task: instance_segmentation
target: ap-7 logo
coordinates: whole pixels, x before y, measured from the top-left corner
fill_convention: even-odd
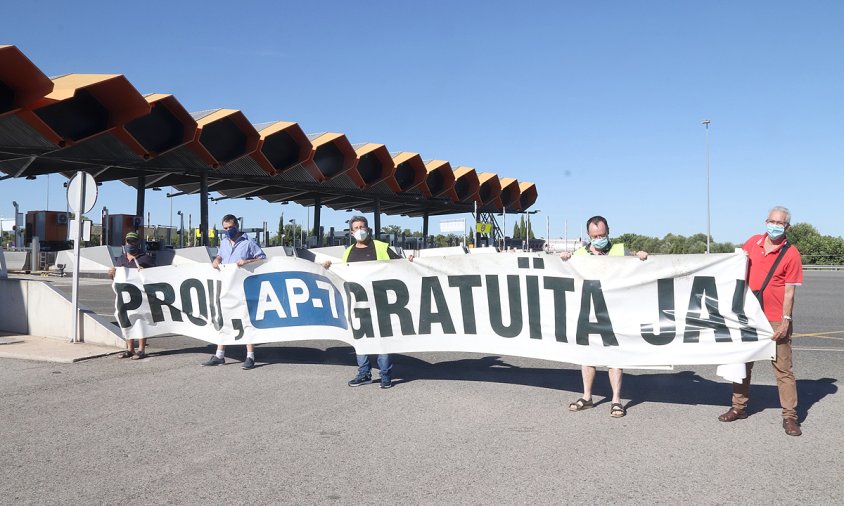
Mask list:
[[[263,329],[311,325],[325,325],[347,329],[343,300],[340,293],[327,277],[306,272],[291,271],[254,275],[247,278],[243,283],[251,322],[255,328]]]

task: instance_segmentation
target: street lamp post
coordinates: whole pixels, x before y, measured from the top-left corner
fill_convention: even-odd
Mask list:
[[[182,248],[184,247],[184,217],[183,213],[180,209],[177,213],[180,218],[179,242],[179,247]]]
[[[706,119],[701,123],[705,126],[705,140],[706,162],[707,186],[707,227],[706,250],[708,255],[710,251],[711,221],[710,198],[710,161],[709,138],[709,130],[710,120]]]
[[[530,211],[526,212],[527,216],[527,229],[525,233],[526,239],[527,251],[532,251],[530,244],[530,236],[532,231],[531,224],[531,215],[538,213],[541,210]]]

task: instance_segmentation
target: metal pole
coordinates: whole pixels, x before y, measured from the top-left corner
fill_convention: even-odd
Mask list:
[[[206,168],[200,171],[200,217],[201,239],[201,246],[209,246],[209,236],[208,232],[209,228],[208,205],[208,169]]]
[[[373,221],[374,225],[374,235],[373,233],[375,239],[380,239],[381,222],[380,219],[380,198],[376,195],[374,198],[374,217]]]
[[[86,182],[85,173],[77,170],[76,177],[80,181],[81,185],[76,208],[77,209],[76,216],[77,227],[74,239],[74,267],[72,291],[72,331],[70,343],[79,342],[78,334],[79,312],[79,275],[81,259],[82,219],[82,211],[85,206]]]
[[[567,226],[567,220],[564,220],[564,251],[568,251]]]
[[[506,218],[507,214],[506,211],[506,207],[504,207],[503,210],[503,223],[502,244],[501,249],[502,251],[506,250],[506,236],[507,232],[506,223]]]
[[[179,248],[184,248],[184,217],[183,212],[179,209],[178,214],[180,218],[179,244]]]
[[[707,189],[707,229],[706,252],[710,254],[711,219],[710,202],[710,163],[709,140],[709,128],[710,120],[706,119],[702,123],[705,127],[706,161]]]
[[[479,216],[477,201],[474,202],[474,206],[475,234],[474,232],[475,237],[474,244],[475,248],[478,248],[480,243],[480,232],[478,232],[478,228]]]
[[[531,214],[529,211],[527,214],[527,224],[526,237],[527,241],[526,243],[527,247],[527,251],[531,251],[531,247],[530,242],[532,230],[531,225]]]
[[[321,248],[323,245],[323,235],[320,231],[321,227],[321,197],[316,195],[314,206],[314,230],[317,237],[316,246]]]
[[[429,230],[429,214],[427,210],[423,213],[423,230],[422,234],[423,238],[423,247],[427,247],[428,238]]]
[[[173,198],[168,197],[168,198],[170,202],[170,220],[168,232],[167,236],[167,241],[168,245],[172,245],[172,238],[171,233],[172,235],[173,221]]]

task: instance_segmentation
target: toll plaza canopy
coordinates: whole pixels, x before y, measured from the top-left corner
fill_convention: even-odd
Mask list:
[[[123,75],[69,74],[50,79],[15,46],[0,46],[0,169],[3,179],[60,173],[68,177],[80,170],[92,174],[97,182],[119,180],[138,189],[169,186],[183,193],[199,193],[206,208],[203,222],[207,224],[207,193],[216,192],[224,198],[258,197],[269,202],[290,202],[348,210],[423,217],[474,211],[476,203],[480,212],[523,212],[535,203],[537,195],[536,185],[463,166],[453,168],[447,160],[426,160],[419,153],[390,151],[385,145],[376,143],[352,144],[343,133],[305,133],[297,123],[282,121],[253,125],[241,111],[229,109],[188,112],[173,95],[157,93],[142,95]]]

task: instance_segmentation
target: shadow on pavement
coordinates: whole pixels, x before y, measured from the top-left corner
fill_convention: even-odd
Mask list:
[[[499,356],[483,356],[431,363],[413,356],[393,354],[395,385],[421,380],[472,381],[520,385],[572,392],[576,395],[582,392],[581,374],[578,369],[523,367],[511,364]],[[674,404],[724,406],[726,411],[730,404],[732,386],[726,382],[707,379],[692,371],[658,373],[626,372],[623,381],[623,398],[632,399],[625,404],[627,408],[650,402]],[[262,345],[257,348],[256,355],[261,368],[276,364],[294,363],[356,366],[354,349],[347,346],[330,347],[325,349],[293,346]],[[824,398],[837,392],[837,379],[833,378],[797,379],[799,397],[798,416],[801,422],[807,418],[812,407]],[[780,407],[777,387],[772,385],[751,385],[749,410],[750,414],[767,409]],[[609,402],[611,390],[606,370],[599,369],[593,389],[596,398],[596,406]],[[163,350],[153,354],[160,356],[191,353],[202,354],[213,354],[213,344],[186,348]],[[245,348],[234,344],[226,355],[235,360],[244,360]]]

